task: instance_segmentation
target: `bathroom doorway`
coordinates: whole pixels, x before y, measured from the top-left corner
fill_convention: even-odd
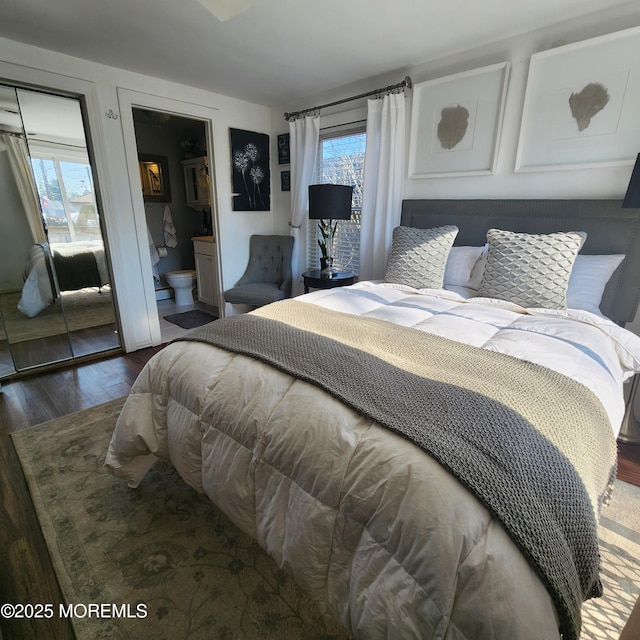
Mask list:
[[[219,316],[217,306],[211,303],[217,298],[198,290],[193,238],[213,237],[213,226],[211,199],[212,193],[210,182],[206,123],[201,120],[141,107],[133,107],[132,111],[140,173],[140,186],[143,196],[146,228],[149,244],[153,282],[162,342],[166,342],[183,334],[186,330],[166,320],[167,316],[196,309],[205,311],[213,317]],[[191,293],[185,303],[184,291],[178,292],[176,284],[177,279],[191,283]]]

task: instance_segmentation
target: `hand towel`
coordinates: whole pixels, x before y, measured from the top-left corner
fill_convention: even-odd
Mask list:
[[[163,213],[163,222],[164,238],[164,242],[167,247],[174,248],[177,246],[177,242],[176,229],[173,223],[172,216],[169,206],[165,205]]]

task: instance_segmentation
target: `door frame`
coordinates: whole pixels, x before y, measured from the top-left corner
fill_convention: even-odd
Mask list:
[[[125,155],[132,201],[135,230],[144,278],[144,291],[151,337],[153,346],[161,343],[161,336],[148,242],[144,202],[139,183],[138,155],[133,114],[133,108],[146,109],[201,121],[205,126],[206,143],[209,162],[211,216],[214,236],[219,240],[220,234],[217,198],[214,141],[216,137],[215,124],[218,108],[187,102],[118,87],[117,91],[121,123],[124,139]],[[217,279],[216,286],[219,314],[224,315],[224,304],[221,304],[220,262],[221,250],[217,241],[216,259],[217,263],[216,275]]]

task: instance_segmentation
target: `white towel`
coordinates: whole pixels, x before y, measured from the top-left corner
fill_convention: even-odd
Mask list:
[[[159,263],[160,258],[151,233],[147,225],[148,242],[150,255],[152,266],[152,273],[155,281],[158,283],[160,282],[159,273],[157,265],[158,261]]]
[[[176,229],[173,223],[171,212],[169,206],[165,205],[163,213],[163,219],[164,241],[165,245],[171,248],[175,248],[177,246],[177,242]]]

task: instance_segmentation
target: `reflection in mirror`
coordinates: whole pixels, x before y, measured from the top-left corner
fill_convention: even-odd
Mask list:
[[[10,347],[4,327],[4,322],[2,319],[2,314],[0,313],[0,337],[0,379],[15,373],[16,369],[14,365]]]
[[[11,250],[16,244],[9,234],[9,227],[4,224],[14,211],[21,209],[20,195],[15,186],[9,150],[11,139],[15,137],[19,139],[23,133],[15,89],[0,86],[0,190],[3,214],[0,218],[0,255],[2,259],[0,273],[0,377],[4,377],[15,372],[9,344],[4,326],[5,322],[4,302],[6,294],[10,293],[15,285],[21,284],[21,273],[13,268],[13,264],[21,261],[21,249],[17,246],[15,253]],[[17,214],[15,222],[17,235],[28,234],[28,228],[22,216]],[[30,241],[29,236],[26,235],[26,247]],[[15,239],[19,244],[19,238]]]
[[[2,104],[9,105],[13,93],[13,131],[4,120],[4,111],[0,112],[0,141],[5,143],[4,155],[0,150],[0,185],[4,180],[10,188],[1,191],[0,245],[3,276],[0,292],[0,307],[16,370],[20,370],[120,347],[106,256],[95,195],[94,183],[85,139],[81,108],[77,99],[51,95],[29,90],[0,86]]]
[[[21,90],[17,91],[29,146],[32,166],[50,248],[49,262],[54,264],[55,288],[63,307],[74,357],[105,350],[119,346],[109,273],[96,203],[94,184],[86,144],[81,110],[78,100]]]
[[[0,244],[2,272],[0,307],[7,339],[16,369],[20,370],[48,362],[53,362],[73,357],[60,304],[51,308],[45,319],[41,317],[34,324],[19,307],[21,299],[28,301],[32,296],[24,281],[27,265],[34,248],[47,242],[35,188],[16,90],[11,87],[0,87],[3,106],[0,123],[0,177],[2,205]],[[60,336],[55,345],[41,341],[47,335]]]

